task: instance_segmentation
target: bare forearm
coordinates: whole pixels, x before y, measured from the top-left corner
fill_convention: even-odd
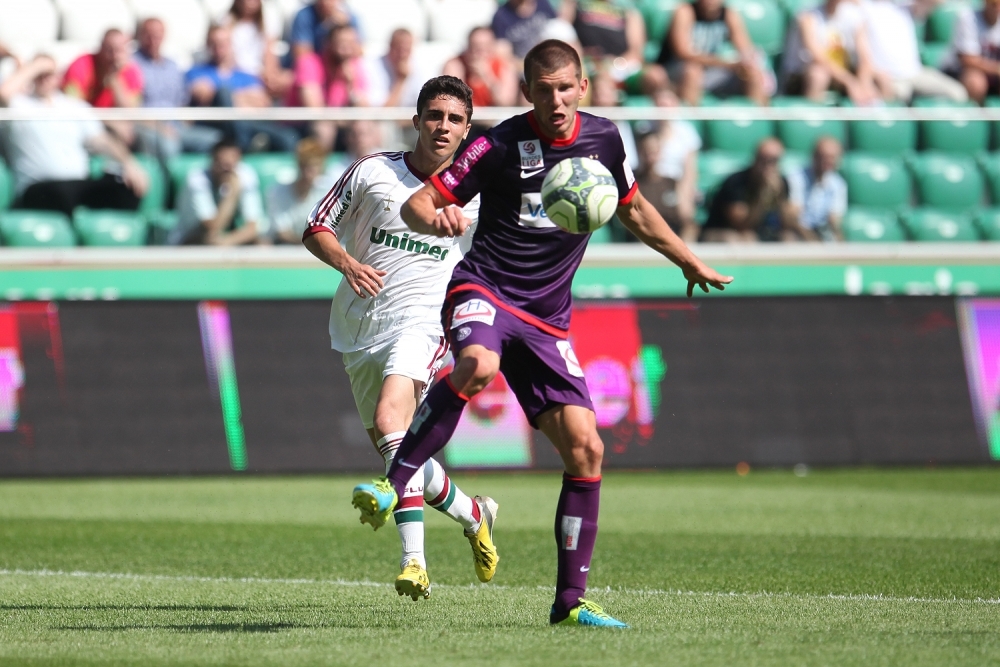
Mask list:
[[[230,232],[223,234],[219,237],[219,245],[229,245],[231,246],[249,244],[257,239],[257,227],[255,222],[249,222],[246,224]]]
[[[344,274],[350,256],[339,242],[335,234],[331,233],[316,233],[304,238],[303,243],[307,250],[321,261]]]
[[[405,202],[401,208],[401,216],[405,224],[414,232],[425,234],[435,234],[435,230],[432,224],[437,214],[437,209],[430,195],[423,191],[418,191]]]
[[[133,160],[133,156],[126,146],[116,138],[109,133],[105,132],[90,139],[87,143],[87,148],[93,152],[113,159],[124,164],[125,163]]]
[[[631,203],[618,209],[618,214],[624,225],[642,242],[683,269],[691,268],[700,262],[685,244],[668,225],[650,203],[637,193]]]

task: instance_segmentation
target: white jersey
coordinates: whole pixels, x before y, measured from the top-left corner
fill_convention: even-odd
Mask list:
[[[329,328],[332,348],[341,352],[353,352],[379,343],[404,329],[418,328],[441,336],[440,312],[452,271],[471,244],[471,229],[462,238],[441,238],[412,232],[400,218],[400,208],[409,197],[423,186],[426,177],[411,170],[404,152],[388,152],[362,157],[349,167],[330,191],[314,208],[309,217],[306,231],[321,226],[333,232],[347,253],[358,262],[386,272],[383,290],[374,298],[358,297],[345,280],[341,280],[332,304]],[[474,224],[478,219],[479,200],[478,196],[462,210]]]

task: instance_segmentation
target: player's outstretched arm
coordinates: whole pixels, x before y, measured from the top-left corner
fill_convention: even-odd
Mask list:
[[[319,259],[342,273],[345,279],[353,291],[362,298],[373,297],[377,295],[384,286],[382,278],[386,272],[358,262],[345,251],[334,233],[325,232],[312,234],[304,239],[303,243],[310,252]]]
[[[720,274],[702,262],[673,231],[652,205],[642,195],[638,191],[629,203],[618,208],[617,213],[624,225],[644,243],[680,267],[688,281],[687,296],[691,298],[696,284],[705,292],[709,292],[709,285],[720,290],[733,281],[733,277]]]
[[[463,213],[461,208],[453,205],[432,185],[426,184],[414,194],[401,206],[401,217],[408,227],[415,232],[440,237],[453,237],[462,236],[472,223]]]

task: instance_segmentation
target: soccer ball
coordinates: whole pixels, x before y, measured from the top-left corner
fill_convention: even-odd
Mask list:
[[[574,157],[562,160],[549,171],[543,182],[541,192],[543,205],[549,220],[570,233],[586,234],[594,231],[608,222],[616,211],[619,199],[617,186],[611,173],[604,165],[594,159]]]

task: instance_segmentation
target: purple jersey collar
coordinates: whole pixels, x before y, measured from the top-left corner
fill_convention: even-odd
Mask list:
[[[574,122],[574,129],[571,137],[564,139],[555,139],[551,138],[546,135],[536,119],[534,109],[525,113],[528,123],[539,139],[553,147],[563,147],[571,145],[575,142],[580,133],[582,122],[582,118],[578,112],[576,112]]]

